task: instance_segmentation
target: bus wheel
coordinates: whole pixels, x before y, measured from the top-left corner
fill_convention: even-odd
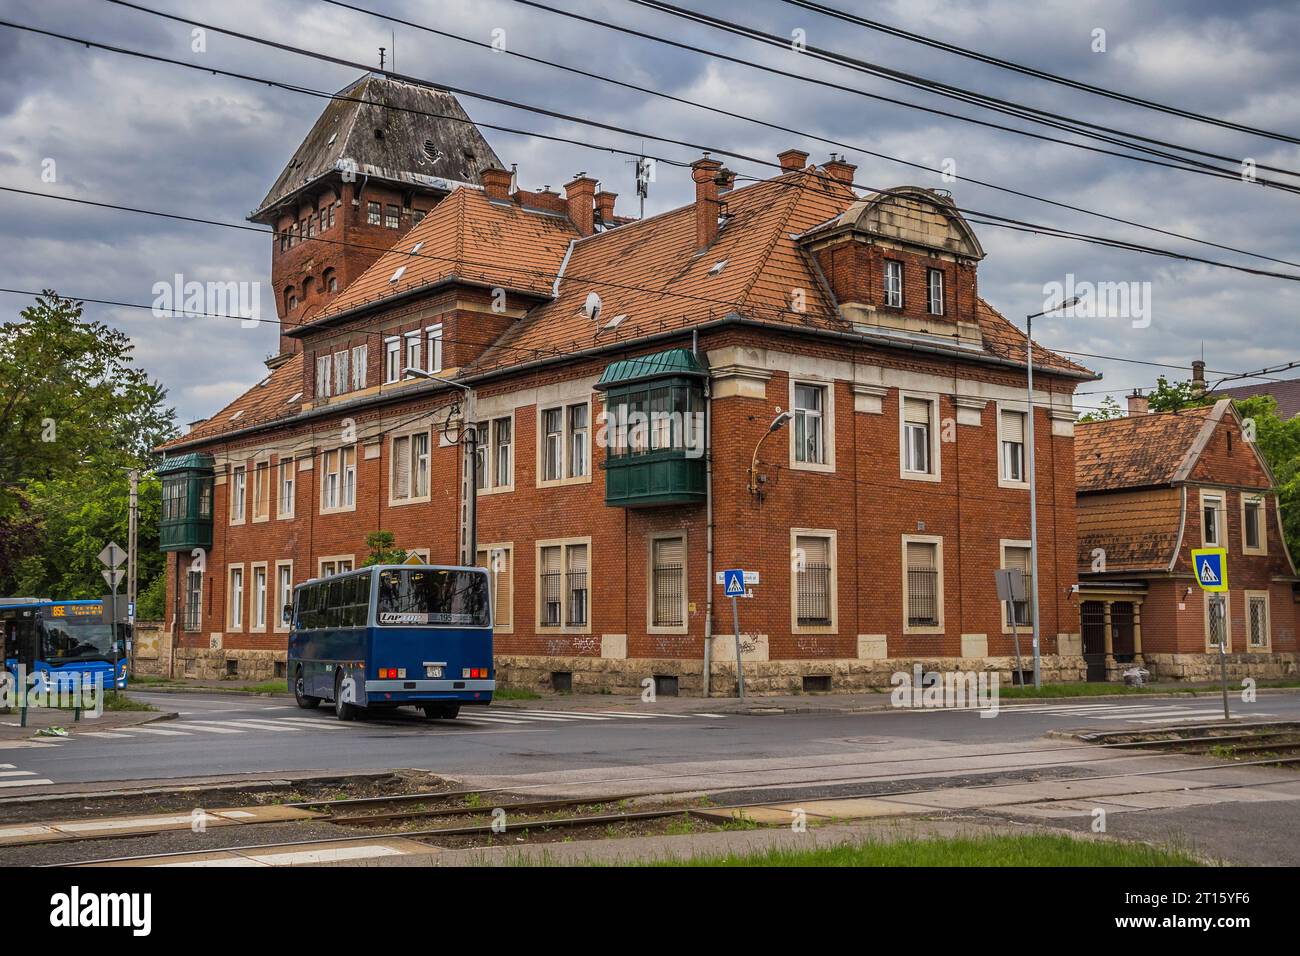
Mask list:
[[[340,669],[336,674],[334,701],[336,717],[342,721],[352,721],[358,717],[359,709],[355,704],[342,701],[343,694],[344,674]]]
[[[445,719],[454,719],[458,716],[459,710],[459,705],[447,705],[430,704],[421,706],[426,717],[432,719],[438,718]]]
[[[318,707],[321,702],[321,698],[307,695],[304,692],[305,682],[302,668],[297,668],[294,687],[294,694],[295,700],[298,706],[303,709],[313,709]]]

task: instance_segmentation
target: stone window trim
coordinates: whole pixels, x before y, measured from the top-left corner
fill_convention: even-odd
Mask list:
[[[534,558],[535,622],[536,632],[539,636],[554,635],[588,635],[593,633],[594,605],[591,584],[593,577],[593,565],[592,538],[588,536],[537,540],[534,545]],[[565,577],[568,567],[569,549],[576,546],[586,546],[587,603],[585,624],[576,626],[567,623],[570,613]],[[543,564],[542,557],[543,548],[560,547],[560,571],[561,577],[560,590],[561,604],[559,624],[544,624],[542,573]]]
[[[788,465],[791,470],[830,473],[836,472],[835,437],[835,380],[790,376],[788,388],[788,407],[792,417],[785,427],[788,432]],[[795,395],[797,386],[820,388],[823,399],[823,406],[821,410],[822,424],[823,462],[797,461],[796,456],[796,429],[793,417],[796,413]]]
[[[1031,541],[1027,539],[1000,539],[999,544],[999,570],[1008,568],[1006,553],[1009,548],[1031,549]],[[998,601],[999,613],[1001,624],[1001,633],[1005,635],[1013,635],[1013,629],[1008,620],[1008,601]],[[1032,634],[1032,614],[1033,596],[1031,591],[1027,596],[1026,602],[1029,606],[1030,623],[1018,625],[1014,630],[1023,635],[1027,633]],[[1027,578],[1032,572],[1032,567],[1026,573]],[[1026,560],[1032,562],[1032,554]]]
[[[248,470],[246,464],[231,465],[230,479],[228,483],[229,505],[229,519],[228,524],[232,526],[245,525],[248,514]]]
[[[515,549],[512,541],[478,544],[478,550],[487,553],[489,562],[494,552],[503,552],[507,555],[506,562],[506,588],[509,594],[510,608],[510,619],[503,623],[498,618],[497,598],[498,584],[496,580],[497,571],[493,569],[490,562],[487,566],[492,589],[493,634],[514,634],[513,624],[515,615]]]
[[[1260,653],[1272,653],[1271,630],[1271,607],[1270,592],[1266,590],[1247,590],[1243,592],[1244,619],[1245,633],[1243,650],[1247,652]],[[1251,610],[1253,602],[1262,602],[1264,618],[1264,640],[1262,644],[1254,644],[1250,641],[1252,636],[1251,619]]]
[[[317,558],[317,578],[326,576],[324,566],[328,563],[335,565],[335,571],[332,573],[341,573],[337,570],[337,566],[342,563],[347,563],[349,566],[348,570],[356,570],[355,554],[337,554],[333,555],[323,555]]]
[[[318,484],[319,488],[319,505],[318,514],[325,515],[355,512],[359,489],[359,443],[352,442],[325,449],[321,449],[319,453],[320,459]],[[336,456],[338,463],[338,505],[326,506],[326,494],[331,456]],[[352,500],[350,504],[343,503],[346,499],[346,472],[343,466],[343,454],[344,450],[351,450],[351,468],[353,473]]]
[[[906,635],[941,634],[945,633],[943,537],[935,535],[924,535],[917,534],[901,536],[902,633]],[[937,623],[933,625],[908,625],[909,588],[908,583],[908,561],[907,557],[908,545],[913,543],[934,545],[936,576],[936,613]]]
[[[1199,488],[1199,511],[1201,527],[1201,547],[1226,547],[1226,504],[1227,496],[1225,491],[1215,488],[1203,488]],[[1207,527],[1204,517],[1206,506],[1212,502],[1217,503],[1216,512],[1216,539],[1211,541],[1207,533]]]
[[[279,477],[268,456],[254,460],[252,474],[252,493],[253,503],[251,515],[251,523],[268,523],[272,517],[271,499],[276,490],[275,481]],[[264,480],[265,488],[261,487]]]
[[[246,586],[248,633],[266,633],[271,619],[271,601],[274,588],[269,573],[267,561],[249,562]],[[256,581],[259,570],[263,576],[263,622],[259,625],[256,619]]]
[[[591,483],[594,457],[593,449],[595,432],[592,400],[589,394],[584,397],[550,403],[537,407],[536,422],[536,476],[535,483],[537,488],[558,487]],[[572,445],[571,420],[570,408],[584,404],[587,408],[587,436],[585,448],[584,474],[569,477],[571,466],[570,457]],[[561,458],[559,464],[560,477],[555,479],[545,479],[546,434],[545,430],[546,411],[561,409]]]
[[[228,564],[226,570],[225,623],[227,632],[240,633],[244,631],[244,618],[247,608],[247,600],[248,590],[244,563],[239,563]],[[239,592],[240,599],[237,614],[235,598],[236,593],[235,582],[237,575],[240,581]]]
[[[1239,495],[1239,511],[1241,534],[1241,549],[1243,554],[1258,556],[1268,556],[1268,497],[1261,492],[1255,493],[1243,491]],[[1258,503],[1259,507],[1257,513],[1258,543],[1256,547],[1248,547],[1246,534],[1247,520],[1247,503]]]
[[[385,336],[384,341],[384,347],[383,384],[399,384],[402,380],[402,354],[403,343],[401,335]],[[392,357],[396,353],[397,359],[395,368]]]
[[[1224,648],[1225,653],[1233,653],[1231,597],[1231,591],[1225,592],[1218,592],[1202,591],[1202,601],[1204,644],[1206,653],[1217,654],[1217,645],[1211,641],[1210,616],[1210,609],[1212,601],[1217,598],[1223,598],[1225,635]]]
[[[898,392],[897,411],[898,423],[899,475],[903,480],[939,483],[942,479],[941,469],[940,394],[932,392],[906,391],[901,388]],[[929,472],[909,471],[907,467],[907,434],[905,410],[907,398],[929,402]]]
[[[413,427],[388,435],[388,453],[387,477],[388,483],[387,504],[391,508],[430,502],[433,488],[433,450],[434,446],[431,427],[427,425],[423,427]],[[426,435],[426,455],[428,459],[428,471],[426,492],[422,495],[409,495],[405,497],[395,497],[397,486],[395,469],[398,463],[397,444],[400,439],[411,440],[415,435]],[[410,463],[413,477],[415,461],[411,459]]]
[[[1030,486],[1028,473],[1029,461],[1029,450],[1028,446],[1029,428],[1028,416],[1023,402],[999,401],[996,405],[997,419],[996,428],[997,432],[996,451],[998,462],[998,487],[1028,491]],[[1003,442],[1009,440],[1014,440],[1015,435],[1008,435],[1006,419],[1007,415],[1020,415],[1021,424],[1021,471],[1024,479],[1018,481],[1008,477]]]
[[[839,620],[838,611],[838,533],[836,529],[814,528],[791,528],[789,532],[789,587],[790,625],[793,634],[809,634],[832,635],[838,633]],[[829,625],[799,625],[798,620],[798,538],[821,538],[826,540],[828,556],[828,597],[831,621]]]
[[[276,495],[277,501],[276,514],[277,520],[292,520],[295,515],[295,506],[297,491],[297,465],[295,459],[291,454],[278,458],[275,468]],[[288,481],[291,486],[289,495],[285,496],[286,468],[288,475]]]
[[[511,409],[508,413],[481,419],[476,425],[487,425],[487,442],[484,448],[483,460],[486,473],[481,476],[484,482],[483,487],[476,489],[479,496],[515,492],[515,476],[518,451],[517,431],[515,417],[515,410]],[[509,482],[505,484],[497,484],[498,422],[508,419],[510,432],[509,451]]]
[[[669,531],[649,533],[646,540],[646,626],[648,634],[674,634],[683,635],[689,633],[689,544],[688,533],[684,530]],[[654,624],[655,596],[655,573],[654,558],[656,541],[681,541],[682,556],[680,610],[682,625],[658,625]]]
[[[274,600],[270,607],[273,612],[273,631],[279,633],[287,633],[290,629],[290,625],[282,619],[282,612],[284,605],[292,603],[294,583],[293,573],[294,561],[290,559],[275,560],[273,580],[268,586],[274,590]],[[280,570],[287,567],[289,571],[289,586],[287,594],[280,592]]]

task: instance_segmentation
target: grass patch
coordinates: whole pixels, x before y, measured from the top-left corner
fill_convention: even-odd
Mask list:
[[[1051,684],[1043,684],[1039,689],[1029,685],[1024,686],[1003,684],[999,681],[998,694],[1000,699],[1035,698],[1054,698],[1100,696],[1123,694],[1171,693],[1170,688],[1136,687],[1100,682],[1086,682]],[[1193,693],[1190,689],[1186,691],[1173,691],[1173,693]]]
[[[156,707],[144,702],[138,701],[121,693],[110,693],[105,694],[104,701],[104,711],[109,712],[150,712],[157,711]]]
[[[176,683],[171,679],[166,677],[153,675],[142,675],[132,674],[130,677],[130,682],[135,685],[162,685]]]
[[[541,695],[530,690],[514,688],[499,688],[494,691],[493,696],[495,700],[536,700],[541,699]]]
[[[241,688],[239,689],[248,693],[267,693],[272,694],[288,692],[287,684],[287,680],[279,680],[275,681],[270,681]]]
[[[754,854],[703,856],[680,860],[651,861],[652,866],[796,867],[1134,867],[1190,867],[1202,865],[1200,861],[1179,851],[1141,844],[1099,840],[1078,840],[1064,835],[991,835],[927,840],[909,839],[892,842],[873,842],[800,850],[774,848]]]

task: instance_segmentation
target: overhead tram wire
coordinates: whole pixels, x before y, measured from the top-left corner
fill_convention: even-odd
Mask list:
[[[608,22],[552,6],[537,0],[511,0],[516,3],[603,28],[772,74],[870,99],[1026,137],[1150,165],[1179,170],[1241,183],[1240,170],[1227,170],[1183,158],[1180,163],[1173,163],[1152,157],[1114,151],[1089,144],[1058,138],[1027,130],[871,92],[822,78],[785,70],[638,29]],[[1287,192],[1300,192],[1300,187],[1272,180],[1256,179],[1253,184],[1269,186]],[[118,4],[124,0],[107,0]]]
[[[1185,157],[1179,157],[1138,144],[1145,143],[1239,165],[1241,157],[1219,154],[1081,120],[1052,111],[1029,106],[877,64],[821,47],[806,45],[800,48],[799,54],[912,88],[1058,129],[1068,129],[1081,135],[1093,136],[1107,142],[1190,163],[1199,162]],[[626,0],[633,4],[789,51],[792,47],[789,38],[770,34],[745,24],[674,5],[663,0]],[[1256,163],[1258,168],[1300,177],[1300,171]]]
[[[409,83],[479,99],[572,122],[612,131],[625,135],[688,147],[742,160],[767,168],[780,169],[779,163],[724,148],[656,135],[539,107],[530,106],[499,97],[437,83],[411,75],[385,71],[387,75]],[[1297,281],[1300,276],[1258,269],[1176,252],[1170,250],[1064,230],[1057,227],[1043,226],[953,204],[953,208],[959,212],[984,217],[988,224],[1023,231],[1038,231],[1046,235],[1135,251],[1262,276]],[[147,14],[201,28],[294,54],[367,72],[371,69],[363,64],[167,13],[152,10],[124,0],[106,0]],[[891,198],[898,190],[854,182],[846,185]],[[18,27],[78,43],[86,41],[28,27]],[[194,69],[211,70],[186,63]],[[0,25],[12,25],[0,20]]]
[[[944,170],[863,147],[831,139],[809,132],[781,125],[571,66],[509,49],[493,48],[489,42],[467,37],[380,11],[371,10],[340,0],[320,0],[324,3],[477,47],[535,63],[673,102],[853,152],[871,156],[909,167],[940,175],[944,175]],[[962,175],[960,182],[976,185],[1109,221],[1138,228],[1159,234],[1279,264],[1300,267],[1300,262],[1280,258],[1246,250],[1033,194],[1010,187]]]
[[[906,40],[1023,75],[1159,112],[1239,132],[1287,143],[1300,144],[1300,137],[1259,128],[1153,101],[1149,99],[1063,76],[940,40],[810,0],[779,0],[784,3],[887,35]]]

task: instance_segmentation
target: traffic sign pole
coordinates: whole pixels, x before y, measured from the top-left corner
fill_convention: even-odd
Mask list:
[[[739,700],[744,700],[743,666],[740,633],[738,618],[737,598],[734,594],[730,597],[733,614],[733,623],[737,667],[738,695]]]

